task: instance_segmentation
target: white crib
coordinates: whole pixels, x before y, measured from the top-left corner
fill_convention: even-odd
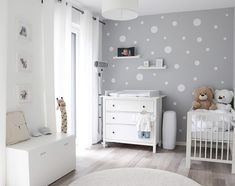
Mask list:
[[[234,131],[235,124],[234,120],[235,116],[235,111],[233,110],[229,113],[215,111],[195,110],[197,111],[190,110],[187,115],[187,136],[186,159],[186,167],[189,168],[191,167],[191,161],[193,160],[213,162],[232,164],[232,173],[235,173],[235,129]]]

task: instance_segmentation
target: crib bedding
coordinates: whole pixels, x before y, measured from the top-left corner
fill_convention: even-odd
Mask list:
[[[230,143],[232,143],[233,137],[233,131],[221,132],[223,131],[217,132],[212,132],[211,134],[211,131],[193,131],[192,130],[191,135],[192,140],[198,140],[202,139],[200,140],[205,141],[211,142],[210,141],[216,142],[217,140],[218,142],[222,141],[227,142],[229,140]]]

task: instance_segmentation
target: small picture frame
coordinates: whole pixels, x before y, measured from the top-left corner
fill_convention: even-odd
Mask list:
[[[127,48],[118,48],[118,57],[133,56],[135,55],[135,47],[131,47]]]
[[[163,67],[164,63],[164,62],[163,58],[159,58],[157,59],[156,60],[156,67]]]
[[[143,62],[143,66],[145,67],[149,67],[150,66],[150,62],[147,60]]]
[[[16,56],[17,72],[31,72],[32,68],[31,70],[32,66],[32,61],[31,61],[32,59],[30,54],[24,51],[19,51]]]
[[[31,102],[31,86],[29,85],[18,85],[17,88],[17,94],[18,100],[20,104],[27,103]]]
[[[25,22],[25,21],[20,20],[18,21],[17,32],[17,36],[20,40],[31,41],[31,38],[32,34],[31,36],[32,32],[31,29],[31,25]]]

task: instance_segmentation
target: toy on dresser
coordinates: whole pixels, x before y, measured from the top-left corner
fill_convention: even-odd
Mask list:
[[[231,103],[233,99],[234,95],[233,91],[229,91],[229,90],[224,89],[222,90],[215,90],[215,98],[217,109],[220,110],[230,112],[232,107],[231,104]]]
[[[216,105],[213,101],[213,96],[214,98],[213,91],[211,88],[207,87],[203,86],[205,87],[200,87],[194,90],[194,100],[192,104],[193,110],[199,109],[214,110],[216,109]]]
[[[64,102],[63,97],[60,98],[62,99],[56,98],[58,104],[57,109],[57,110],[60,109],[61,113],[61,132],[63,133],[67,133],[67,118],[66,105],[65,100]]]

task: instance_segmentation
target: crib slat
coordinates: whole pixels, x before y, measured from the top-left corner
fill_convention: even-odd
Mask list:
[[[229,160],[229,148],[230,136],[230,132],[231,122],[229,122],[228,125],[228,132],[227,139],[228,137],[227,142],[227,155],[226,159]],[[232,121],[232,118],[231,119]]]
[[[212,159],[212,147],[213,141],[212,143],[213,135],[213,122],[212,124],[211,131],[211,135],[210,148],[210,159]]]
[[[202,139],[202,119],[203,119],[201,115],[200,120],[200,126],[201,124],[200,131],[200,141],[199,154],[200,159],[201,157],[201,153]]]
[[[217,130],[216,133],[216,155],[215,159],[218,159],[218,142],[219,134],[218,136],[219,132]],[[215,129],[218,128],[218,122],[215,122],[216,123]],[[214,123],[214,122],[213,122],[213,123]]]
[[[205,158],[207,158],[207,138],[208,134],[207,136],[208,128],[209,127],[206,127],[206,131],[204,132],[206,132],[205,137]],[[206,119],[208,119],[206,115],[205,120],[207,124],[208,120]]]
[[[221,155],[221,160],[223,160],[223,154],[224,140],[224,126],[225,124],[224,119],[224,115],[222,118],[222,142]]]
[[[196,150],[197,142],[197,127],[195,127],[195,133],[194,146],[194,157],[196,157],[196,152],[197,148]],[[196,119],[196,124],[197,124],[198,120],[197,122],[197,117]],[[197,125],[196,125],[196,126],[197,126]]]

